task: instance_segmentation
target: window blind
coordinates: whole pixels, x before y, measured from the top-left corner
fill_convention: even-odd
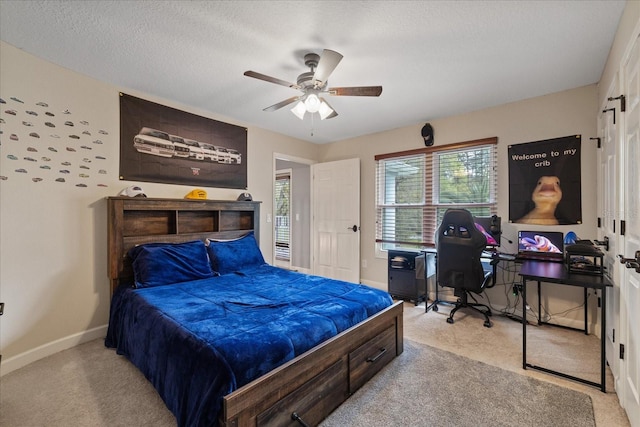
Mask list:
[[[433,246],[435,232],[447,208],[464,208],[470,210],[473,215],[480,216],[497,214],[497,137],[488,139],[376,156],[376,242],[382,245],[383,249],[399,247],[416,248]]]

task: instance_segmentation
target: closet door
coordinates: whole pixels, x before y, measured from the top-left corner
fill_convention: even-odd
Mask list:
[[[601,109],[598,122],[601,147],[598,151],[599,162],[598,179],[598,217],[600,221],[599,233],[598,237],[600,240],[609,239],[609,250],[605,252],[603,263],[611,276],[614,286],[607,290],[606,306],[606,337],[600,337],[606,340],[606,351],[607,359],[614,377],[616,388],[619,387],[619,350],[617,342],[616,331],[620,332],[620,285],[619,274],[620,270],[619,261],[617,257],[618,234],[616,232],[616,224],[620,225],[619,210],[620,204],[618,186],[620,157],[618,153],[620,147],[618,131],[619,127],[613,121],[613,115],[606,110],[610,108],[607,102]],[[619,92],[618,79],[616,78],[607,92],[607,98],[616,96]]]
[[[620,253],[626,258],[635,258],[636,253],[640,253],[640,171],[638,165],[640,165],[640,34],[636,31],[636,37],[623,65],[622,74],[623,92],[626,96],[626,111],[624,115],[624,135],[622,147],[622,196],[623,204],[622,217],[624,228]],[[633,264],[629,263],[621,272],[621,343],[625,345],[624,358],[621,362],[622,386],[622,405],[626,411],[632,426],[640,426],[640,327],[640,276]]]

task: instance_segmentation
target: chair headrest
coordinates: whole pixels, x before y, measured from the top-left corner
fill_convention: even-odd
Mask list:
[[[437,233],[437,239],[452,237],[462,239],[468,239],[475,245],[482,246],[486,246],[486,238],[483,233],[476,228],[472,214],[467,209],[448,209],[445,213]]]

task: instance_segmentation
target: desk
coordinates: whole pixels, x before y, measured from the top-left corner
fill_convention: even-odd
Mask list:
[[[527,324],[526,315],[523,314],[523,369],[531,368],[556,375],[600,388],[602,392],[606,392],[605,381],[605,348],[606,326],[606,287],[612,285],[609,279],[605,276],[570,273],[564,263],[541,261],[523,261],[519,273],[523,281],[522,291],[523,307],[527,307],[526,296],[526,280],[537,281],[538,286],[539,311],[541,298],[540,291],[542,282],[581,287],[586,291],[588,288],[601,290],[601,331],[600,335],[601,345],[601,357],[600,364],[601,376],[600,383],[598,383],[527,363],[526,354],[526,329]],[[587,308],[585,304],[585,333],[587,333]]]

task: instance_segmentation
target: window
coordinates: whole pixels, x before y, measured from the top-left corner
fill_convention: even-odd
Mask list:
[[[497,137],[482,140],[381,155],[376,156],[376,225],[376,241],[383,250],[401,247],[406,248],[419,248],[434,245],[434,234],[447,208],[464,208],[470,210],[473,215],[486,216],[497,214]]]

